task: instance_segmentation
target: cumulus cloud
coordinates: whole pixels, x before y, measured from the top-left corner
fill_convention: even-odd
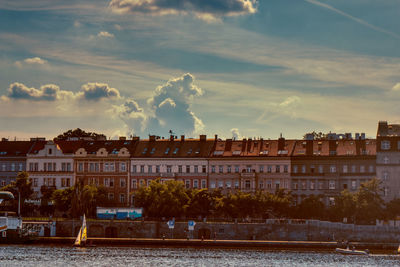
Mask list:
[[[398,83],[394,85],[392,89],[394,91],[400,91],[400,83]]]
[[[116,107],[114,110],[117,114],[128,126],[132,130],[134,134],[141,135],[152,133],[160,135],[167,134],[170,129],[177,133],[194,134],[204,130],[204,125],[201,119],[197,117],[191,108],[194,98],[203,95],[203,90],[194,84],[194,76],[188,73],[180,77],[171,79],[166,83],[156,88],[152,97],[148,99],[144,108],[142,108],[132,99],[127,100],[122,106]]]
[[[256,119],[259,123],[266,123],[274,119],[276,119],[280,117],[285,117],[296,118],[298,115],[298,109],[302,102],[300,97],[296,96],[288,96],[288,97],[284,99],[280,102],[274,102],[268,103],[265,105],[265,109],[263,113]]]
[[[23,99],[37,101],[53,101],[63,99],[69,96],[73,96],[72,92],[60,90],[59,86],[52,84],[43,85],[38,89],[34,88],[30,88],[25,85],[21,83],[16,82],[9,85],[7,99],[16,99],[14,100]]]
[[[47,61],[38,57],[35,57],[31,58],[27,58],[22,61],[16,61],[15,64],[18,67],[22,67],[24,65],[43,65],[47,63]]]
[[[233,128],[231,129],[232,139],[237,140],[241,139],[241,134],[240,136],[239,129],[237,128]]]
[[[106,31],[102,31],[98,33],[97,36],[101,38],[113,38],[114,36],[115,35]]]
[[[76,92],[65,90],[61,90],[59,86],[54,84],[49,84],[43,85],[38,89],[33,87],[29,87],[22,83],[17,82],[10,84],[10,85],[7,91],[9,93],[6,95],[1,97],[2,100],[20,100],[43,101],[55,101],[64,100],[81,99],[91,101],[98,101],[102,99],[120,99],[120,94],[118,90],[114,88],[111,88],[108,84],[100,83],[89,83],[82,85],[81,90],[82,91]]]
[[[197,17],[206,20],[213,20],[225,16],[235,16],[254,13],[257,11],[257,0],[201,0],[203,1],[195,0],[177,0],[173,1],[157,0],[113,0],[109,3],[109,7],[115,12],[122,13],[131,13],[136,14],[138,13],[156,15],[181,14],[193,14]]]
[[[111,88],[108,84],[104,83],[89,83],[82,85],[82,89],[83,97],[85,100],[96,101],[107,98],[120,98],[120,94],[118,90],[114,88]]]

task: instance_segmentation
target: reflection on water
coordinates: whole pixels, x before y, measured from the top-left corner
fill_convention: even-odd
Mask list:
[[[83,248],[75,248],[63,246],[34,246],[0,245],[0,266],[111,266],[313,266],[382,266],[396,266],[400,264],[400,258],[395,255],[349,256],[345,256],[327,252],[266,251],[268,250],[221,249],[183,248],[148,248],[126,247],[105,247]]]

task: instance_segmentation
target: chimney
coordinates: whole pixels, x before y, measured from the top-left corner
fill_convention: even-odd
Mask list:
[[[337,147],[336,140],[329,140],[329,155],[336,155],[336,149]]]
[[[314,135],[311,133],[307,133],[305,137],[306,140],[314,140]]]
[[[133,136],[132,139],[134,141],[139,141],[140,139],[140,137],[138,136]]]
[[[152,142],[156,141],[156,136],[154,135],[150,135],[149,137],[149,141],[153,141]]]
[[[282,134],[281,134],[279,139],[278,140],[278,151],[280,151],[285,150],[285,138],[282,137]]]
[[[170,135],[170,141],[174,141],[174,135]]]
[[[347,140],[351,140],[352,138],[352,134],[350,133],[345,133],[345,136]]]
[[[125,141],[126,139],[126,137],[124,136],[120,136],[119,139],[121,141]]]
[[[365,133],[361,133],[361,140],[365,140]]]
[[[384,136],[388,135],[388,125],[387,121],[379,121],[378,128],[378,130],[377,135],[380,136]]]
[[[200,141],[206,141],[206,135],[200,135]]]
[[[2,141],[8,141],[8,139],[6,138],[2,138]],[[32,142],[34,138],[31,138],[31,140]]]
[[[359,140],[360,138],[360,134],[359,133],[355,133],[355,140]]]
[[[308,156],[312,156],[313,154],[313,140],[306,140],[306,155]]]
[[[181,142],[185,141],[185,135],[181,135]]]
[[[216,133],[215,138],[216,142],[218,139],[218,135]]]

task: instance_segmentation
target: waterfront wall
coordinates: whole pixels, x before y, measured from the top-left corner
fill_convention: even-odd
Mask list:
[[[187,237],[199,239],[238,240],[269,240],[292,241],[326,241],[347,240],[355,242],[388,242],[395,243],[400,242],[400,227],[356,225],[312,220],[297,221],[285,220],[267,220],[263,223],[243,223],[197,222],[193,231],[187,231],[187,222],[175,222],[175,229],[169,229],[166,222],[144,221],[100,220],[89,220],[87,223],[89,237],[144,238],[187,238]],[[65,237],[68,236],[76,236],[79,230],[80,224],[79,220],[71,221],[57,221],[56,226],[57,236]]]

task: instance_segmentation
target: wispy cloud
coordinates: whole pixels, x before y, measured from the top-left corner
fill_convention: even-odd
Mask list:
[[[24,65],[43,65],[47,63],[47,61],[38,57],[35,57],[31,58],[27,58],[22,61],[17,61],[16,60],[15,65],[20,68]]]
[[[110,33],[106,31],[102,31],[98,33],[97,36],[101,38],[114,38],[114,34]]]
[[[389,35],[395,38],[400,39],[400,34],[398,34],[388,30],[382,28],[371,24],[364,20],[357,17],[351,15],[332,6],[325,3],[322,3],[316,0],[305,0],[306,2],[325,8],[350,19],[358,23],[376,31]]]

